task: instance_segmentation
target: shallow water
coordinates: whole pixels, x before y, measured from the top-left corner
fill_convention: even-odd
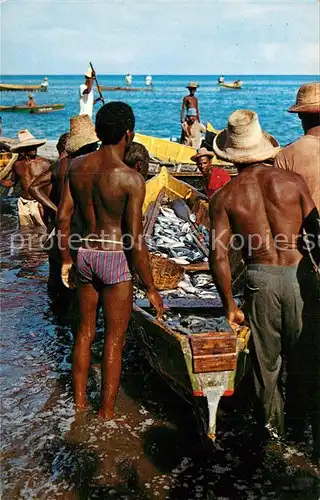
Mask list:
[[[231,112],[239,108],[248,108],[258,112],[262,126],[268,132],[274,135],[282,145],[295,140],[301,133],[301,126],[298,117],[287,113],[286,109],[295,102],[296,92],[300,85],[312,81],[319,80],[318,76],[301,76],[253,75],[241,76],[244,86],[238,91],[217,88],[217,75],[197,76],[155,75],[153,79],[154,85],[154,92],[104,92],[105,101],[122,100],[132,105],[136,116],[136,130],[141,133],[163,137],[181,137],[180,114],[182,98],[187,92],[185,86],[189,80],[197,80],[200,86],[197,92],[199,100],[201,122],[210,121],[215,128],[220,129],[226,126],[227,119]],[[61,134],[69,129],[69,118],[79,113],[78,87],[83,81],[83,75],[65,75],[53,76],[47,75],[49,79],[49,93],[34,93],[37,104],[65,103],[65,109],[44,115],[33,115],[21,113],[2,113],[4,136],[15,137],[19,129],[27,128],[37,137],[44,137],[55,140]],[[0,92],[0,105],[12,105],[23,104],[27,99],[27,92]],[[14,76],[7,75],[1,77],[2,82],[19,83],[41,83],[43,76],[28,75]],[[100,85],[124,85],[124,78],[120,75],[98,75]],[[134,76],[133,86],[144,86],[144,76]],[[234,81],[239,75],[225,77],[225,81]],[[100,104],[96,104],[95,111],[99,108]]]
[[[117,403],[117,419],[111,423],[98,420],[96,414],[99,391],[99,369],[95,367],[89,381],[89,395],[95,411],[85,414],[75,415],[72,403],[70,358],[73,339],[69,310],[54,307],[47,293],[48,261],[37,245],[37,235],[30,233],[30,237],[35,236],[32,250],[21,248],[13,251],[10,243],[14,237],[18,243],[15,200],[4,202],[2,209],[1,252],[3,267],[1,274],[2,300],[1,306],[2,416],[2,499],[7,500],[105,499],[150,500],[266,500],[317,500],[319,496],[319,479],[308,458],[311,448],[311,439],[308,433],[303,452],[289,447],[274,446],[265,457],[254,444],[255,424],[248,398],[249,388],[245,386],[239,390],[236,397],[225,398],[218,417],[218,439],[216,449],[206,450],[201,445],[190,406],[183,402],[149,366],[132,334],[128,335],[124,356],[121,388]],[[102,324],[99,318],[97,330],[97,339],[93,347],[94,360],[98,360],[101,349]]]

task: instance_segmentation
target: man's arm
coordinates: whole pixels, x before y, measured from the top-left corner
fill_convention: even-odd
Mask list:
[[[29,192],[33,198],[45,207],[47,207],[57,214],[57,207],[50,199],[47,193],[48,189],[52,184],[52,172],[51,167],[49,170],[43,173],[35,179],[32,183],[29,188]]]
[[[82,94],[89,94],[91,92],[95,76],[95,74],[92,74],[92,77],[87,80],[89,80],[87,85],[86,86],[87,88],[83,90]]]
[[[70,188],[70,180],[68,175],[64,186],[61,201],[58,208],[57,219],[58,243],[62,262],[61,277],[64,284],[67,288],[72,288],[70,272],[73,264],[71,258],[69,245],[70,241],[70,230],[71,222],[74,211],[74,200],[73,200]]]
[[[198,104],[198,98],[196,98],[196,103],[197,119],[200,124],[200,116]]]
[[[181,123],[183,123],[185,119],[184,115],[184,111],[186,102],[186,98],[184,97],[182,102],[181,115],[180,119]]]
[[[232,286],[231,272],[228,254],[228,247],[231,237],[231,231],[228,216],[222,200],[221,193],[218,193],[211,198],[209,208],[209,212],[211,225],[210,230],[210,241],[209,258],[210,268],[224,307],[227,319],[232,323],[237,323],[241,324],[244,320],[244,314],[237,306],[233,298],[232,291]]]
[[[142,208],[145,196],[145,182],[142,176],[136,173],[132,173],[127,181],[128,197],[125,213],[125,218],[127,230],[131,237],[131,249],[132,263],[134,268],[138,273],[147,291],[148,299],[155,308],[157,312],[157,317],[160,318],[163,313],[163,304],[162,299],[155,288],[149,262],[149,255],[143,234],[142,213]]]

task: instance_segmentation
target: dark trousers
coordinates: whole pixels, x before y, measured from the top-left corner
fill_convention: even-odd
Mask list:
[[[284,359],[285,359],[286,383],[285,399],[286,407],[286,425],[303,428],[308,412],[312,418],[315,448],[319,447],[319,433],[320,403],[319,398],[320,376],[320,295],[318,278],[308,262],[301,261],[299,266],[286,267],[255,264],[248,265],[247,271],[246,297],[250,326],[252,331],[254,379],[255,391],[261,406],[264,424],[276,430],[280,436],[284,433],[284,397],[282,387]]]

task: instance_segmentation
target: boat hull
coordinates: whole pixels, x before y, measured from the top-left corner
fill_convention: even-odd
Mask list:
[[[242,82],[238,83],[240,84],[230,83],[219,83],[219,87],[220,87],[233,90],[240,90],[242,87]]]
[[[148,300],[137,300],[134,305],[133,316],[135,323],[135,335],[146,357],[152,366],[180,396],[191,404],[199,426],[200,434],[204,441],[215,439],[217,410],[221,397],[233,394],[235,388],[246,371],[247,345],[250,332],[247,326],[237,334],[231,330],[222,333],[208,332],[192,335],[186,335],[171,329],[163,322],[156,319],[150,314]],[[191,186],[174,178],[163,168],[160,174],[146,183],[146,195],[142,212],[147,213],[152,226],[156,220],[152,207],[157,211],[157,202],[160,192],[164,191],[165,197],[170,200],[178,198],[188,199],[188,204],[200,223],[209,228],[208,204],[202,195]],[[195,298],[191,300],[178,298],[176,299],[165,299],[165,305],[169,305],[171,310],[185,311],[189,314],[200,313],[210,310],[210,315],[218,317],[224,315],[220,298],[215,301]],[[243,266],[240,255],[229,254],[234,282],[241,286],[241,276],[243,276]],[[208,262],[184,266],[186,271],[209,271]],[[151,234],[149,228],[145,234]]]
[[[26,85],[12,84],[8,84],[0,83],[0,91],[6,92],[13,91],[17,91],[38,92],[47,92],[48,88],[48,86],[38,85]]]
[[[64,104],[53,104],[51,105],[42,105],[34,107],[22,106],[0,106],[0,112],[13,112],[35,114],[44,114],[64,109]]]

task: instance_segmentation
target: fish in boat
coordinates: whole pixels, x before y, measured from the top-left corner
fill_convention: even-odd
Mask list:
[[[18,112],[34,114],[44,114],[64,109],[64,104],[49,104],[47,105],[41,105],[33,107],[29,107],[26,105],[4,106],[0,106],[0,112]]]
[[[239,90],[242,88],[243,82],[239,80],[239,81],[232,82],[228,83],[225,82],[219,83],[219,87],[225,88],[228,89]]]
[[[145,355],[151,364],[177,393],[190,403],[198,422],[200,434],[205,440],[215,440],[217,411],[221,397],[231,395],[246,371],[248,350],[247,345],[250,331],[247,326],[233,330],[223,317],[222,304],[214,283],[209,273],[208,261],[202,261],[183,265],[185,274],[176,289],[161,290],[165,305],[170,306],[170,313],[163,321],[157,320],[150,312],[150,305],[143,291],[135,286],[135,300],[133,310],[133,323],[134,333]],[[189,185],[171,176],[163,166],[160,174],[146,183],[146,194],[143,208],[144,214],[148,214],[147,221],[144,225],[145,233],[152,234],[158,217],[167,219],[169,227],[175,219],[168,205],[175,199],[188,200],[188,205],[198,224],[209,228],[208,206],[202,195]],[[244,268],[240,254],[236,251],[236,255],[229,254],[233,279],[233,292],[235,297],[242,287]],[[239,306],[242,299],[238,298]]]
[[[34,92],[38,91],[43,92],[47,92],[49,83],[47,78],[45,78],[43,82],[40,84],[33,85],[31,84],[20,84],[0,83],[0,91],[21,91]]]
[[[99,85],[100,92],[101,91],[117,91],[136,92],[149,92],[153,91],[153,87],[151,86],[145,87],[141,87],[121,86],[109,86]]]

